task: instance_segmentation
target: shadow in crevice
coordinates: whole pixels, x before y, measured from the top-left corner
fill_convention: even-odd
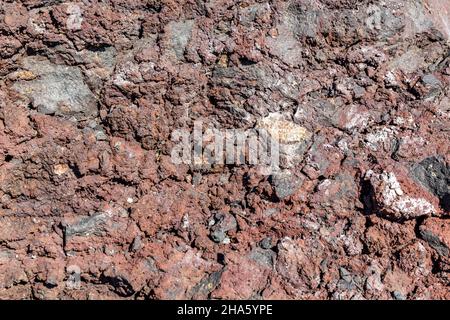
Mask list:
[[[363,205],[363,211],[364,215],[370,215],[375,213],[377,208],[376,202],[375,199],[375,192],[373,187],[369,181],[362,178],[360,178],[360,192],[359,199],[360,201]]]

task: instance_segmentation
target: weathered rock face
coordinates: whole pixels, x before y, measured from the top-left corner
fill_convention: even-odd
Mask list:
[[[405,192],[402,188],[396,176],[393,172],[384,172],[377,175],[370,171],[367,172],[367,173],[375,193],[375,198],[382,213],[397,219],[410,219],[422,216],[427,216],[436,215],[437,212],[433,204],[423,198],[415,197],[405,194]]]
[[[450,167],[446,164],[444,160],[435,157],[431,157],[425,159],[413,168],[412,173],[415,178],[424,186],[437,197],[440,199],[440,203],[444,210],[450,211]]]
[[[22,63],[23,70],[17,72],[13,74],[15,82],[12,88],[30,99],[33,108],[36,108],[38,112],[45,114],[70,115],[79,114],[83,116],[95,116],[97,113],[97,105],[95,97],[83,80],[83,75],[80,69],[76,67],[52,64],[44,58],[32,56],[24,59]]]
[[[427,299],[449,299],[450,243],[450,155],[450,57],[449,1],[435,0],[336,0],[86,1],[82,2],[21,0],[0,2],[0,299]],[[184,141],[196,150],[192,132],[196,122],[203,122],[202,135],[210,129],[252,132],[279,140],[277,168],[248,162],[218,163],[198,167],[192,162],[175,163],[171,157],[175,144],[172,133],[179,128],[189,132]],[[255,150],[247,146],[240,154],[243,158]]]
[[[431,218],[431,219],[426,220],[424,224],[420,226],[420,233],[424,240],[426,240],[441,256],[445,257],[449,257],[450,233],[450,225],[448,220],[442,220],[436,219]]]

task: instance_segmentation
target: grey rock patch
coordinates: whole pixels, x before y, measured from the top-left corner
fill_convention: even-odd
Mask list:
[[[434,75],[430,74],[429,74],[422,76],[422,81],[427,85],[431,86],[432,87],[438,87],[442,85],[441,81],[437,79]]]
[[[96,235],[103,235],[105,232],[105,228],[104,228],[107,217],[106,214],[101,213],[91,216],[80,219],[78,222],[70,225],[66,225],[64,229],[64,233],[65,239],[67,239],[73,236],[88,236],[93,234]]]
[[[280,35],[276,37],[267,37],[266,40],[270,49],[271,53],[277,57],[282,61],[287,64],[291,66],[298,67],[303,61],[302,56],[302,49],[297,40],[295,39],[293,34],[282,24],[279,28]]]
[[[138,234],[133,240],[130,247],[130,251],[135,252],[139,251],[142,247],[142,241],[140,236]]]
[[[429,88],[430,91],[424,96],[424,101],[432,101],[438,98],[442,90],[443,86],[442,82],[433,75],[432,74],[428,74],[422,77],[422,81],[425,85],[425,86]]]
[[[392,294],[394,298],[394,299],[399,300],[406,300],[406,297],[401,293],[397,291],[394,291]]]
[[[297,38],[307,37],[308,38],[315,38],[319,32],[319,25],[320,21],[319,18],[324,14],[324,10],[321,11],[314,7],[313,3],[309,3],[308,5],[304,5],[293,3],[288,6],[287,11],[286,18],[291,29],[294,33]]]
[[[215,230],[211,232],[211,237],[214,242],[219,243],[223,243],[224,241],[227,237],[226,233],[222,231],[218,230]]]
[[[425,229],[421,227],[419,230],[421,236],[423,240],[424,240],[442,256],[449,256],[449,249],[438,237],[428,230]]]
[[[249,257],[250,258],[258,263],[263,266],[269,268],[273,268],[273,267],[275,263],[276,254],[274,251],[266,249],[259,248],[255,248],[250,252]]]
[[[59,65],[53,64],[45,58],[36,56],[31,56],[23,59],[22,64],[23,69],[33,74],[34,79],[30,80],[19,80],[14,83],[12,88],[30,99],[33,105],[40,113],[84,117],[97,115],[97,109],[96,98],[84,81],[82,72],[78,67]]]
[[[279,211],[279,209],[275,208],[269,208],[267,209],[263,212],[264,216],[269,217],[278,213]]]
[[[340,266],[339,271],[341,279],[349,283],[352,281],[352,276],[350,272],[346,269]]]
[[[220,243],[226,243],[230,241],[227,235],[227,231],[233,230],[237,228],[237,222],[235,217],[230,214],[222,213],[216,213],[215,218],[216,222],[211,229],[210,235],[213,241]]]
[[[421,1],[417,0],[410,0],[412,1],[407,1],[405,7],[406,11],[406,16],[411,20],[412,24],[412,33],[421,33],[427,30],[432,27],[433,23],[430,18],[427,14],[425,9]]]
[[[260,242],[260,244],[261,248],[266,249],[270,249],[272,246],[272,239],[271,237],[267,237],[263,239]]]
[[[220,282],[223,271],[224,270],[220,270],[212,273],[209,275],[203,278],[198,284],[193,287],[191,292],[191,296],[198,296],[202,297],[207,295],[217,287]]]
[[[436,0],[425,0],[424,7],[426,4],[427,12],[426,13],[432,21],[433,26],[437,28],[448,41],[450,41],[450,20],[449,15],[450,5],[448,1]]]
[[[94,65],[105,69],[111,72],[113,71],[116,62],[117,50],[113,47],[107,47],[94,50],[83,50],[82,53],[83,59],[85,63],[90,63]]]
[[[398,69],[406,73],[412,73],[421,68],[425,65],[424,51],[418,48],[414,48],[409,50],[403,54],[391,61],[389,65],[389,69],[392,70]]]
[[[6,261],[6,262],[10,259],[15,258],[15,255],[13,251],[7,250],[1,250],[0,253],[0,262],[2,263]]]
[[[450,168],[441,157],[437,157],[433,156],[425,159],[413,167],[411,173],[414,178],[422,185],[437,197],[440,199],[440,205],[444,210],[449,211],[450,209]]]
[[[159,270],[153,257],[149,257],[144,260],[145,267],[151,272],[157,272]]]
[[[280,199],[286,198],[294,194],[303,183],[303,177],[297,177],[288,171],[281,171],[283,172],[276,173],[271,176],[270,181],[274,188],[276,196]]]
[[[194,28],[194,20],[187,20],[183,21],[175,22],[168,23],[168,27],[171,33],[171,42],[172,48],[177,58],[181,60],[184,56],[184,52],[187,45],[191,37],[193,26]]]

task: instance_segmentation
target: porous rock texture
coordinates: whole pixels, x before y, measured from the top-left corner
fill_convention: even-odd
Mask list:
[[[449,148],[450,124],[450,0],[103,0],[0,0],[0,299],[449,299],[450,261],[450,157]],[[248,163],[199,167],[171,162],[172,130],[191,127],[197,119],[218,128],[252,129],[262,125],[270,127],[277,121],[297,134],[281,149],[282,171],[267,175]]]

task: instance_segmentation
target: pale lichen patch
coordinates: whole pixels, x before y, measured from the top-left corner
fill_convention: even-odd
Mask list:
[[[278,141],[283,144],[291,144],[300,143],[310,139],[312,137],[312,133],[305,128],[291,121],[283,119],[282,115],[278,113],[273,113],[268,116],[259,120],[258,123],[258,128],[265,129],[269,134],[273,138],[278,138]]]

